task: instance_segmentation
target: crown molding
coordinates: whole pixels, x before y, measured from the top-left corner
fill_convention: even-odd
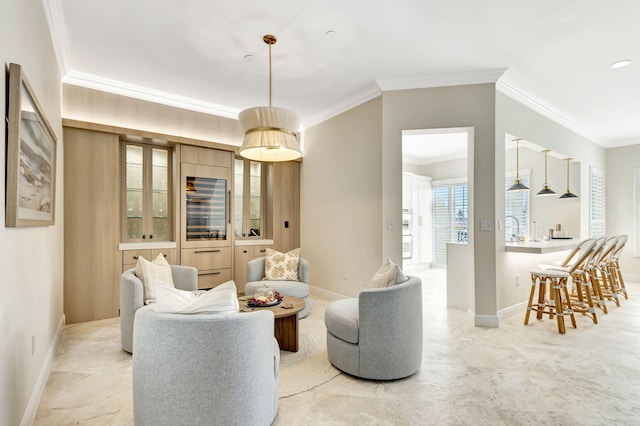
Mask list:
[[[106,92],[138,99],[175,107],[234,119],[238,118],[239,109],[224,106],[177,95],[144,87],[109,79],[104,78],[90,74],[74,71],[70,71],[63,79],[64,84],[74,85]]]
[[[42,0],[43,8],[48,25],[51,40],[56,58],[58,63],[58,67],[61,75],[64,76],[68,73],[70,68],[69,63],[69,39],[61,0]]]
[[[496,90],[537,112],[547,118],[567,128],[605,148],[609,146],[601,138],[589,131],[582,125],[578,123],[565,113],[554,107],[549,103],[520,88],[512,82],[505,78],[501,78],[496,85]]]
[[[374,82],[362,91],[350,97],[345,99],[331,107],[324,110],[312,116],[308,120],[304,120],[304,127],[307,129],[330,119],[338,115],[354,108],[364,103],[381,95],[382,92],[379,86]]]
[[[507,68],[494,69],[465,72],[459,72],[439,74],[419,75],[410,77],[394,78],[377,78],[376,81],[382,91],[400,90],[452,86],[468,85],[473,84],[496,83],[503,75]]]

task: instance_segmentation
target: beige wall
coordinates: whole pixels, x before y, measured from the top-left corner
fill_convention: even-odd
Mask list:
[[[633,185],[633,168],[640,168],[640,144],[636,145],[608,149],[606,153],[606,218],[606,229],[607,235],[627,234],[630,238],[622,253],[620,262],[623,276],[635,275],[634,280],[640,279],[640,257],[633,257],[634,230]]]
[[[425,176],[432,177],[434,181],[461,178],[466,178],[468,173],[467,166],[467,158],[454,159],[426,165],[418,166],[415,173]]]
[[[370,284],[372,276],[382,263],[383,258],[380,225],[382,221],[381,204],[382,197],[381,182],[382,153],[381,144],[382,101],[379,97],[306,131],[304,159],[301,166],[301,255],[309,260],[311,265],[311,285],[342,295],[355,296],[365,287]]]
[[[21,65],[40,103],[58,138],[57,157],[55,215],[56,225],[51,227],[19,228],[4,228],[5,208],[0,209],[0,269],[2,276],[0,280],[0,385],[0,425],[14,425],[30,421],[30,415],[34,414],[49,366],[53,359],[57,331],[63,322],[63,204],[62,159],[61,98],[60,75],[54,54],[41,1],[8,0],[3,3],[0,18],[0,53],[4,67],[13,62]],[[5,178],[2,172],[0,188],[4,204]],[[0,99],[6,99],[5,83],[0,85]],[[31,353],[31,337],[36,335],[35,355]],[[5,165],[5,148],[0,150],[0,164]],[[5,142],[5,125],[1,127],[1,139]]]
[[[495,325],[496,304],[495,279],[495,230],[479,232],[479,220],[494,221],[495,215],[495,131],[495,84],[490,84],[384,92],[383,96],[382,197],[382,221],[379,229],[383,243],[383,256],[388,256],[397,261],[401,259],[401,231],[399,226],[401,218],[401,151],[402,130],[416,129],[473,127],[473,142],[468,151],[469,162],[468,169],[470,198],[474,201],[470,207],[470,231],[469,238],[475,254],[475,263],[471,262],[468,266],[474,270],[475,282],[475,306],[469,307],[476,315],[476,324]],[[388,228],[389,221],[394,229]]]

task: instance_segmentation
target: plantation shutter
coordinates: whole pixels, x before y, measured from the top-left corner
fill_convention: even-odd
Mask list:
[[[446,265],[446,244],[450,239],[451,234],[450,193],[449,186],[438,186],[433,189],[434,198],[433,203],[433,222],[434,230],[433,264]]]
[[[507,189],[514,183],[515,175],[507,176],[505,183],[505,222],[504,226],[505,232],[505,240],[508,242],[518,236],[518,229],[520,234],[526,234],[527,229],[530,191],[514,192],[508,192]],[[529,186],[529,173],[522,174],[521,172],[520,177],[521,181],[524,185]],[[517,222],[513,218],[517,218]]]
[[[590,237],[595,238],[605,236],[605,185],[604,176],[601,170],[591,166],[590,171]]]

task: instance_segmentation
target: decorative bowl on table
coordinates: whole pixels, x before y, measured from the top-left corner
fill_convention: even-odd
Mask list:
[[[247,299],[247,306],[252,307],[261,307],[274,306],[280,303],[283,299],[279,292],[275,291],[273,288],[269,287],[267,287],[266,284],[256,290],[253,296]]]

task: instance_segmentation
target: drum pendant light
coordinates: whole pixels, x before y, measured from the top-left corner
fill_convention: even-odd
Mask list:
[[[516,143],[516,177],[512,186],[507,189],[508,192],[517,192],[528,191],[530,188],[521,183],[521,180],[519,176],[519,143],[522,139],[515,139],[512,141]]]
[[[548,184],[547,177],[547,155],[550,150],[547,149],[542,151],[544,154],[544,183],[543,188],[535,195],[543,196],[552,195],[556,194],[555,191],[551,190]]]
[[[245,131],[244,140],[239,152],[242,157],[252,160],[270,162],[287,161],[294,160],[302,156],[298,140],[298,130],[301,121],[297,114],[282,108],[272,107],[272,84],[271,49],[278,39],[272,35],[264,35],[263,40],[269,47],[269,106],[250,108],[239,112],[239,120]]]
[[[573,194],[570,190],[569,186],[570,176],[570,165],[569,163],[572,158],[567,158],[565,159],[566,163],[567,167],[566,166],[567,172],[567,188],[565,193],[558,198],[562,199],[573,198],[577,198],[577,195]]]

